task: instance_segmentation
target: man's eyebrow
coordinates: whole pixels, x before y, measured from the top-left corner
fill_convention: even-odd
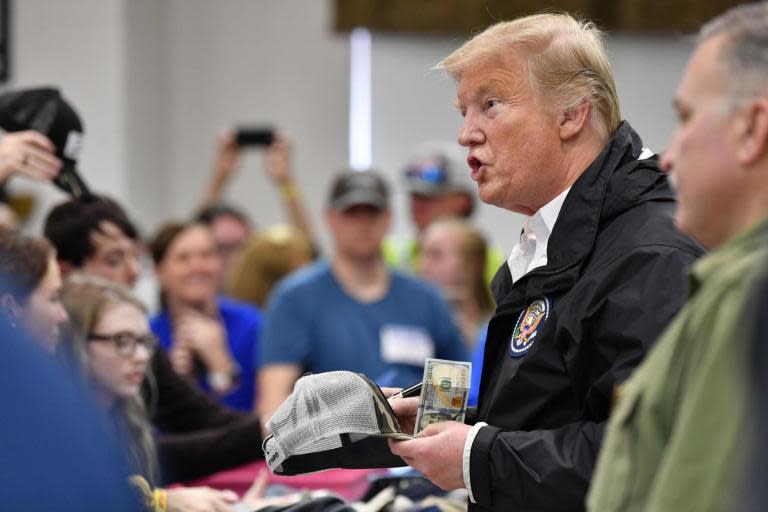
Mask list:
[[[481,85],[474,91],[472,93],[469,99],[471,103],[471,101],[475,100],[484,96],[492,92],[495,88],[493,82],[486,82]],[[461,109],[461,106],[458,99],[454,101],[454,105],[457,109]]]

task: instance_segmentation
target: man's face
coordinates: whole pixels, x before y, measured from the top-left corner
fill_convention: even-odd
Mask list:
[[[113,282],[117,282],[132,288],[140,274],[139,250],[136,241],[128,238],[122,230],[114,223],[107,221],[102,221],[99,226],[99,230],[90,233],[91,243],[94,249],[92,255],[85,260],[82,269],[86,273],[98,276]]]
[[[692,56],[674,100],[679,120],[678,126],[662,159],[662,166],[676,179],[678,202],[675,222],[681,231],[695,238],[707,248],[714,248],[731,236],[731,213],[739,201],[737,186],[733,183],[735,155],[734,132],[736,116],[728,106],[725,75],[715,64],[721,40],[716,37],[701,43]]]
[[[472,179],[477,182],[480,199],[489,204],[527,215],[532,215],[562,189],[561,164],[557,156],[560,145],[555,113],[549,109],[533,89],[528,81],[521,57],[511,53],[503,58],[485,58],[468,67],[459,78],[457,105],[464,119],[458,138],[459,143],[469,149],[468,161]]]
[[[380,255],[382,242],[390,226],[390,212],[368,205],[355,205],[343,210],[335,210],[331,209],[326,212],[326,219],[334,239],[336,251],[349,257],[358,258],[372,258]]]
[[[221,259],[221,269],[220,284],[224,285],[229,274],[235,262],[240,250],[244,245],[250,235],[250,231],[247,225],[232,215],[223,214],[216,217],[210,224],[210,228],[216,242],[217,250]]]
[[[59,340],[60,328],[69,319],[63,307],[59,296],[62,284],[58,263],[52,256],[48,263],[46,274],[38,285],[29,296],[23,314],[22,321],[27,331],[48,350],[53,351]]]
[[[411,216],[415,226],[420,233],[436,220],[452,217],[462,217],[469,207],[468,203],[472,201],[465,194],[456,192],[448,192],[443,194],[431,196],[415,193],[410,193],[410,204]]]

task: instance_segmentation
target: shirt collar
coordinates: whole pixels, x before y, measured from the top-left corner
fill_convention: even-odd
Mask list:
[[[534,234],[537,244],[547,241],[554,227],[566,197],[571,187],[570,186],[536,212],[526,223],[524,229],[527,234]]]
[[[768,236],[768,218],[766,218],[737,235],[728,241],[722,246],[698,260],[693,266],[690,273],[690,290],[693,294],[704,282],[719,274],[726,273],[733,267],[733,263],[749,256],[763,247]]]

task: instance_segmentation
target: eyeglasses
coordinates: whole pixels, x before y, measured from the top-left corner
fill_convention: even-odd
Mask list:
[[[106,341],[114,343],[119,354],[126,357],[132,356],[137,348],[138,344],[142,344],[151,356],[156,349],[158,344],[158,337],[151,333],[142,335],[138,335],[128,332],[119,332],[111,335],[92,333],[88,333],[88,339],[94,341]]]

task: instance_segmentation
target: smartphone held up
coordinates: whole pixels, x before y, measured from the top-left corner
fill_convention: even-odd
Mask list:
[[[264,147],[272,145],[275,139],[275,132],[274,128],[267,126],[238,126],[236,129],[236,141],[238,146],[243,147]]]

